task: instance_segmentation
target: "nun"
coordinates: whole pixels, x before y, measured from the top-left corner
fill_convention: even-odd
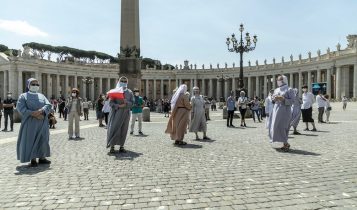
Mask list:
[[[292,116],[291,124],[289,124],[293,127],[294,131],[293,134],[296,135],[300,135],[301,133],[297,131],[297,127],[300,121],[301,115],[301,107],[302,101],[299,97],[299,92],[297,88],[295,88],[293,89],[295,97],[293,104],[291,108]]]
[[[18,111],[22,117],[21,122],[17,143],[17,158],[21,163],[30,162],[30,167],[36,167],[40,164],[49,164],[52,162],[45,158],[50,156],[49,135],[49,127],[48,116],[50,112],[51,108],[51,104],[46,97],[42,93],[38,93],[39,89],[39,83],[37,79],[31,78],[27,80],[26,88],[26,92],[20,95],[16,106]],[[37,158],[39,159],[37,163]]]
[[[203,132],[203,138],[204,140],[208,140],[211,138],[208,138],[206,134],[207,130],[207,126],[205,112],[205,101],[202,95],[200,95],[199,88],[194,86],[193,91],[193,95],[191,99],[191,107],[192,105],[191,114],[191,121],[190,125],[189,132],[194,132],[196,136],[196,140],[201,140],[198,135],[198,132]]]
[[[271,122],[269,130],[269,135],[271,142],[278,142],[283,143],[283,147],[280,148],[281,150],[286,152],[289,151],[290,145],[288,142],[288,136],[291,120],[291,107],[294,102],[295,98],[295,94],[293,90],[288,86],[288,80],[286,76],[280,75],[277,80],[277,84],[278,88],[274,92],[272,96],[272,100],[274,104],[273,110],[271,116]]]
[[[268,129],[270,128],[271,120],[271,116],[273,109],[274,103],[273,105],[272,96],[274,92],[274,89],[271,89],[268,96],[265,100],[264,105],[265,105],[266,121],[266,128]]]
[[[125,77],[121,77],[117,84],[116,89],[123,91],[124,96],[124,100],[118,99],[110,99],[109,104],[111,108],[111,111],[109,115],[109,119],[107,129],[107,148],[111,147],[110,148],[110,153],[115,153],[114,149],[115,145],[120,145],[119,152],[124,154],[126,151],[124,148],[125,141],[126,141],[129,124],[130,118],[130,109],[134,102],[134,96],[131,90],[127,88],[128,83],[128,79]]]
[[[171,102],[171,110],[172,110],[165,132],[166,133],[170,134],[170,138],[175,141],[174,145],[186,145],[187,143],[183,141],[185,135],[187,130],[189,119],[189,114],[191,109],[191,105],[189,101],[189,97],[187,95],[187,86],[183,83],[177,90],[172,97]]]

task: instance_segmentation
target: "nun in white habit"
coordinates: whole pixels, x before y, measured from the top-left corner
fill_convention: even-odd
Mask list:
[[[272,96],[272,100],[274,103],[273,110],[271,116],[271,122],[269,130],[269,135],[271,142],[279,142],[283,143],[283,147],[279,148],[285,151],[289,151],[290,146],[288,143],[288,136],[291,120],[291,107],[294,101],[295,97],[294,91],[288,86],[288,80],[286,76],[282,75],[278,77],[277,82],[278,88],[274,92]]]

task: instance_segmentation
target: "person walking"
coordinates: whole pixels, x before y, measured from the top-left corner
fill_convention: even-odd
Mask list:
[[[322,91],[318,91],[318,95],[316,97],[317,106],[318,110],[318,122],[321,123],[325,123],[327,122],[323,121],[323,117],[325,109],[326,104],[326,100],[323,96],[321,92]]]
[[[104,104],[102,110],[104,116],[104,120],[106,124],[106,127],[104,128],[107,128],[108,124],[109,112],[110,114],[111,109],[109,101],[109,99],[108,94],[105,98]]]
[[[247,109],[248,103],[248,99],[245,95],[245,92],[243,91],[240,92],[240,97],[239,97],[237,102],[241,116],[241,127],[247,127],[246,124],[245,120],[245,116]]]
[[[75,133],[75,138],[78,139],[80,138],[80,125],[79,127],[80,116],[82,116],[82,100],[79,96],[79,91],[77,88],[73,88],[71,94],[70,98],[69,96],[66,102],[66,106],[68,110],[68,130],[69,140],[75,139],[73,137],[73,120],[75,125],[75,130],[74,135]]]
[[[211,102],[211,110],[213,111],[217,111],[216,108],[216,100],[214,97]]]
[[[301,109],[303,122],[306,124],[306,129],[305,127],[304,131],[309,131],[308,123],[311,123],[313,127],[314,128],[310,131],[317,131],[316,127],[315,126],[314,120],[312,117],[312,105],[314,102],[314,95],[310,92],[308,92],[307,85],[304,85],[302,88],[303,92],[302,97],[302,102]]]
[[[185,145],[188,144],[184,141],[183,141],[185,133],[186,133],[189,120],[189,114],[192,107],[186,94],[187,90],[187,88],[186,84],[182,84],[176,91],[172,97],[171,102],[171,115],[169,118],[165,132],[166,133],[170,134],[170,138],[175,141],[174,145]]]
[[[89,103],[86,98],[82,101],[84,102],[82,104],[84,116],[84,120],[89,120],[88,115],[89,117]]]
[[[344,112],[346,109],[348,100],[346,96],[343,96],[342,98],[343,108]]]
[[[12,93],[8,92],[7,94],[7,98],[5,99],[3,103],[4,117],[4,129],[1,131],[9,131],[7,130],[8,126],[8,120],[10,120],[10,129],[11,133],[13,130],[13,126],[14,124],[13,119],[13,115],[15,103],[15,101],[16,100],[12,99]]]
[[[164,118],[165,117],[169,117],[169,110],[170,112],[169,108],[170,110],[169,106],[170,108],[169,100],[168,99],[165,99],[163,103]]]
[[[199,88],[194,86],[193,91],[193,95],[191,99],[191,108],[192,106],[191,113],[191,121],[190,125],[189,132],[194,132],[196,137],[196,140],[200,140],[199,135],[198,137],[198,132],[203,132],[203,140],[207,140],[211,139],[207,137],[207,126],[205,112],[205,101],[202,95],[200,95]]]
[[[329,95],[325,95],[324,98],[326,99],[325,104],[326,121],[326,123],[330,123],[329,117],[330,119],[330,113],[332,109],[331,104],[330,106]]]
[[[144,103],[143,99],[140,95],[139,89],[135,88],[134,91],[134,102],[132,108],[132,114],[131,129],[130,134],[131,136],[134,132],[134,128],[136,120],[138,121],[138,134],[140,135],[144,135],[142,131],[142,113],[144,105]],[[165,114],[166,116],[166,111]]]
[[[103,121],[104,117],[103,109],[105,97],[103,94],[100,94],[97,100],[96,107],[96,111],[97,119],[99,122],[99,127],[104,127]]]
[[[126,151],[124,148],[125,141],[126,141],[130,118],[130,109],[134,103],[134,99],[133,92],[127,88],[128,84],[128,79],[125,77],[120,77],[115,89],[110,90],[108,93],[110,100],[111,114],[110,112],[109,119],[107,129],[107,148],[110,148],[110,153],[114,153],[115,145],[120,145],[119,152],[124,154]],[[115,98],[111,96],[111,93],[119,93],[120,98]]]
[[[290,145],[288,142],[288,135],[290,126],[291,118],[291,107],[294,101],[295,97],[294,91],[288,86],[288,80],[286,76],[282,75],[277,78],[277,84],[278,88],[274,92],[272,99],[275,102],[271,116],[272,119],[269,131],[269,135],[271,142],[279,142],[283,143],[283,147],[280,148],[281,150],[286,152],[289,151]]]
[[[302,101],[299,97],[299,92],[297,88],[293,89],[294,94],[294,98],[295,98],[292,105],[291,109],[292,119],[290,124],[293,128],[294,129],[293,134],[296,135],[300,135],[301,133],[297,131],[297,127],[300,121],[301,115],[301,107]]]
[[[266,122],[265,123],[267,129],[270,129],[271,118],[272,110],[273,112],[274,103],[272,99],[272,96],[274,92],[274,89],[271,89],[267,98],[266,98],[264,103],[265,103]]]
[[[254,100],[251,101],[251,107],[253,120],[255,123],[255,114],[256,114],[258,121],[261,122],[260,117],[259,108],[260,104],[259,100],[257,96],[255,96]]]
[[[211,102],[209,101],[207,96],[204,97],[205,105],[205,113],[206,121],[211,120],[210,117],[210,112]]]
[[[17,109],[22,117],[21,118],[21,124],[17,141],[17,158],[21,163],[30,162],[30,167],[36,167],[40,164],[49,164],[52,162],[45,158],[50,156],[49,133],[49,128],[48,115],[51,110],[51,105],[47,98],[42,94],[38,93],[40,85],[36,79],[31,78],[27,80],[26,89],[26,93],[21,94],[17,102]],[[37,163],[37,158],[40,160]]]
[[[235,127],[232,122],[233,122],[234,112],[236,108],[236,104],[233,94],[233,90],[232,92],[231,90],[230,95],[227,99],[226,104],[227,102],[227,127]]]
[[[63,97],[60,97],[58,101],[59,101],[58,105],[59,113],[59,117],[60,119],[63,115],[64,118],[65,101]]]

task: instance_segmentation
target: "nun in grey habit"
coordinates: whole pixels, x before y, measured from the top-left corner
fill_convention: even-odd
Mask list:
[[[288,136],[291,120],[291,107],[295,99],[295,94],[293,90],[288,86],[288,80],[286,76],[282,75],[278,77],[277,82],[278,88],[274,92],[271,99],[275,102],[271,116],[271,122],[269,130],[269,135],[271,142],[281,142],[285,145],[281,148],[284,151],[288,151],[290,147],[288,143]]]
[[[111,108],[111,111],[109,117],[107,131],[107,148],[111,148],[109,153],[114,153],[114,146],[119,145],[120,147],[119,152],[126,152],[124,146],[127,136],[128,129],[130,118],[130,109],[132,106],[134,98],[133,93],[127,86],[128,81],[126,77],[121,77],[117,84],[116,89],[122,89],[124,93],[124,100],[112,100],[111,98],[109,103]]]
[[[26,93],[21,94],[19,97],[16,108],[22,117],[21,124],[18,137],[17,146],[17,159],[22,163],[31,161],[30,167],[35,167],[39,164],[50,164],[51,162],[45,158],[50,156],[49,135],[49,128],[48,115],[51,109],[51,105],[47,98],[42,94],[38,92],[39,88],[39,84],[37,80],[31,77],[27,82],[26,87]],[[40,158],[37,164],[36,158]]]

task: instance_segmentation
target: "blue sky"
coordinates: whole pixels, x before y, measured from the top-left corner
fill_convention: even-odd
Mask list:
[[[324,53],[328,47],[334,50],[337,43],[341,43],[342,47],[346,46],[346,35],[351,34],[357,34],[356,22],[357,18],[357,0],[301,0],[297,1],[275,0],[251,0],[247,1],[237,0],[140,0],[141,50],[142,56],[160,60],[164,63],[182,64],[185,59],[200,66],[204,63],[207,67],[211,62],[214,66],[219,62],[222,67],[226,61],[230,66],[234,61],[238,66],[239,60],[238,55],[227,51],[225,43],[225,38],[233,33],[238,33],[239,24],[244,23],[246,31],[259,36],[256,50],[244,55],[245,65],[249,59],[254,63],[257,59],[261,65],[266,58],[270,64],[274,56],[278,62],[283,55],[287,61],[291,54],[296,58],[300,52],[305,58],[310,50],[314,56],[319,48]],[[16,49],[20,48],[22,43],[34,41],[47,44],[67,46],[81,49],[101,51],[113,55],[119,51],[120,35],[120,0],[63,0],[59,1],[49,0],[17,0],[1,2],[0,25],[0,43]]]

